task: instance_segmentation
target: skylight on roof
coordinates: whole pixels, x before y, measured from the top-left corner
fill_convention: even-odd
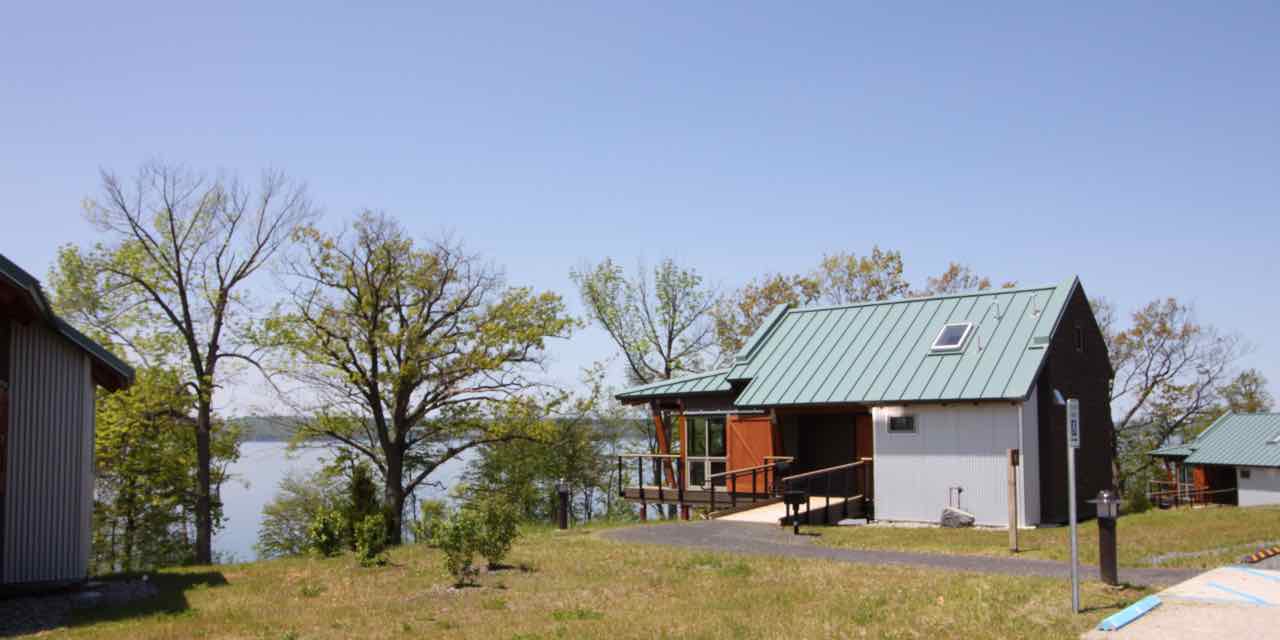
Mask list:
[[[942,327],[931,347],[931,352],[937,353],[944,352],[957,352],[963,349],[974,327],[973,322],[963,322],[961,323],[949,323]]]

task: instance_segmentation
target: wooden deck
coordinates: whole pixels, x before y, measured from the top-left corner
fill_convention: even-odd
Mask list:
[[[712,504],[712,490],[687,488],[683,490],[683,500],[679,489],[671,487],[643,486],[645,487],[625,487],[622,498],[633,501],[657,504],[681,504],[700,506]],[[730,492],[723,487],[715,487],[715,507],[727,509],[736,504],[738,506],[775,501],[775,497],[764,493],[754,494],[747,492]]]

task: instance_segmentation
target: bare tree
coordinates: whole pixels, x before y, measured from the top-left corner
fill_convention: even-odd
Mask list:
[[[587,265],[571,271],[570,276],[579,288],[589,318],[606,331],[619,348],[626,362],[628,380],[637,384],[672,378],[675,373],[700,371],[709,352],[716,344],[715,327],[710,314],[717,302],[717,295],[694,270],[680,267],[670,259],[664,260],[653,270],[652,280],[642,267],[634,277],[628,278],[621,267],[608,258],[597,265]]]
[[[1107,301],[1096,299],[1091,302],[1107,343],[1114,373],[1110,398],[1116,415],[1112,444],[1114,472],[1118,487],[1124,492],[1128,479],[1152,466],[1146,452],[1159,446],[1174,435],[1189,436],[1192,428],[1217,407],[1222,399],[1220,390],[1230,381],[1233,364],[1246,349],[1237,336],[1222,334],[1212,327],[1196,323],[1193,309],[1172,298],[1152,301],[1132,314],[1130,327],[1117,329],[1114,309]]]
[[[282,250],[296,227],[316,215],[303,187],[278,172],[265,172],[255,191],[233,178],[209,178],[184,168],[155,163],[144,166],[130,184],[110,172],[102,171],[102,198],[86,200],[86,216],[108,239],[82,252],[70,246],[60,254],[60,278],[68,295],[60,296],[64,309],[80,321],[114,338],[145,363],[160,364],[157,359],[182,368],[186,386],[195,394],[196,416],[194,423],[197,453],[196,562],[211,563],[211,432],[215,394],[222,384],[227,361],[238,361],[258,368],[257,354],[247,339],[255,311],[245,287]]]

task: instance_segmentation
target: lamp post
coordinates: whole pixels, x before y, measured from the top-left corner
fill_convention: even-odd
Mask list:
[[[1098,493],[1097,498],[1091,502],[1097,505],[1097,513],[1099,536],[1099,573],[1104,583],[1114,586],[1119,584],[1117,569],[1117,548],[1116,527],[1120,502],[1119,498],[1114,492],[1104,489]]]
[[[569,509],[569,484],[562,478],[557,482],[556,487],[558,500],[557,511],[558,529],[563,530],[568,529],[569,523],[568,513]]]

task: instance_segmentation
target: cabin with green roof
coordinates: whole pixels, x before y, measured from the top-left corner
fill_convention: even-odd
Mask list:
[[[1008,526],[1010,450],[1016,451],[1016,524],[1026,527],[1067,521],[1066,415],[1056,397],[1077,399],[1081,409],[1081,442],[1077,452],[1078,510],[1087,517],[1095,512],[1086,500],[1112,485],[1110,445],[1112,430],[1108,389],[1112,375],[1103,338],[1078,278],[1052,285],[835,306],[776,309],[724,369],[629,388],[616,396],[625,403],[649,407],[660,453],[618,461],[631,469],[632,486],[618,487],[624,498],[643,502],[708,508],[714,514],[730,514],[783,498],[784,491],[807,494],[806,511],[818,511],[826,521],[848,517],[937,523],[945,506],[962,511],[982,525]]]
[[[1166,480],[1153,482],[1148,496],[1160,506],[1177,506],[1185,504],[1223,504],[1245,506],[1280,504],[1280,413],[1227,413],[1217,419],[1192,441],[1167,446],[1148,453],[1163,464],[1168,475]]]

